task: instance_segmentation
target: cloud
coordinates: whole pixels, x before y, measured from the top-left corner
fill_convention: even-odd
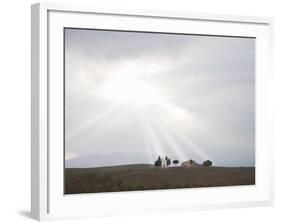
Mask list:
[[[176,157],[182,154],[188,158],[201,159],[187,142],[182,140],[182,135],[205,154],[212,158],[217,165],[253,165],[255,160],[255,39],[248,38],[216,37],[189,35],[177,35],[125,32],[66,29],[66,93],[65,97],[66,107],[66,136],[70,136],[66,142],[66,152],[72,152],[79,156],[98,153],[102,151],[109,153],[139,153],[154,154],[153,148],[161,147],[162,153]],[[170,105],[169,109],[163,107],[162,99],[152,105],[139,108],[131,102],[120,106],[112,98],[104,98],[96,93],[112,80],[121,80],[127,77],[151,87],[161,90],[165,103]],[[171,119],[166,111],[172,114],[176,110],[185,112],[190,116],[184,115],[182,120]],[[171,145],[164,137],[166,128],[173,137]],[[148,119],[149,127],[142,124],[144,115]],[[160,123],[160,132],[150,121]],[[175,147],[181,149],[184,153],[176,152]],[[157,147],[150,140],[157,141]],[[149,155],[146,162],[152,162]],[[128,90],[134,90],[132,85]],[[127,93],[123,90],[121,96]]]

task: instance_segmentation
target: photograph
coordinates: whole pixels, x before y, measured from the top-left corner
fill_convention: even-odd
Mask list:
[[[255,175],[255,74],[256,38],[252,37],[208,35],[188,33],[174,33],[122,30],[93,29],[64,27],[64,194],[96,193],[216,187],[256,185]]]

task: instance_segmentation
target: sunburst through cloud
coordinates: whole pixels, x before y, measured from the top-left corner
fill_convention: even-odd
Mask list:
[[[255,151],[255,102],[255,39],[247,38],[192,35],[161,33],[114,31],[65,28],[65,151],[66,191],[72,193],[156,189],[160,189],[199,186],[241,185],[254,183]],[[86,180],[83,172],[83,168],[92,168],[92,180]],[[239,175],[230,180],[224,177],[235,172]],[[198,180],[193,176],[192,172],[198,174]],[[88,186],[85,182],[96,183]],[[75,180],[82,182],[78,186]],[[190,174],[190,179],[186,178]]]

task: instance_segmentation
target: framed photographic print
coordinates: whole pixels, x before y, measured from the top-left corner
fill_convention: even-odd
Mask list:
[[[272,32],[273,20],[269,18],[246,17],[179,12],[98,9],[89,7],[40,3],[32,6],[32,200],[32,217],[41,220],[62,218],[91,217],[154,212],[179,211],[194,209],[255,206],[271,204],[273,200],[272,139],[272,126],[269,103],[270,99]]]

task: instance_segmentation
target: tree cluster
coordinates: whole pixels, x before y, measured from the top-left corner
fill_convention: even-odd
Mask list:
[[[170,157],[169,159],[166,155],[165,160],[167,161],[167,165],[168,167],[171,163]]]
[[[156,160],[154,165],[157,166],[161,166],[161,159],[159,155],[157,160]]]
[[[212,166],[212,162],[213,161],[207,160],[203,162],[203,166],[206,167],[211,167]]]
[[[154,165],[157,166],[161,166],[162,164],[161,158],[159,155],[158,158],[155,162]],[[171,165],[171,159],[166,156],[165,155],[166,165],[169,166]]]

